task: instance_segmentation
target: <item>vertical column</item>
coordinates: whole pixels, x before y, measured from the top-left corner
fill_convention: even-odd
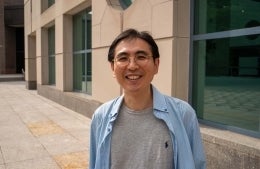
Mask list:
[[[65,67],[63,77],[64,75],[64,91],[72,91],[73,89],[73,20],[71,15],[63,15],[63,52],[64,56],[63,57],[64,65]]]
[[[55,19],[55,48],[56,56],[55,60],[56,64],[56,85],[57,89],[64,91],[71,91],[73,83],[72,76],[73,71],[72,68],[73,61],[72,60],[72,16],[66,15],[61,15]]]
[[[35,89],[37,88],[36,81],[36,37],[34,36],[26,36],[25,39],[25,74],[26,88],[29,89]]]
[[[48,65],[48,33],[46,29],[45,28],[41,28],[36,31],[36,58],[37,78],[37,84],[42,84],[40,85],[48,84],[48,72],[49,74]]]

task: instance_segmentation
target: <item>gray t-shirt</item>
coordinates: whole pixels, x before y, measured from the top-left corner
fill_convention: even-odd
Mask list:
[[[173,148],[169,130],[165,123],[161,120],[157,119],[153,114],[153,109],[149,108],[141,111],[134,111],[123,105],[122,106],[117,119],[115,122],[112,133],[111,148],[111,169],[173,169]]]

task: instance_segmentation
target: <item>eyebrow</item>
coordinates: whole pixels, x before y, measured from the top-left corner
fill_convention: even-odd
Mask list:
[[[148,55],[148,52],[141,50],[139,51],[138,51],[134,54],[143,54]]]
[[[128,56],[131,55],[127,52],[121,52],[115,56],[117,57],[124,56],[124,55]],[[135,52],[135,55],[139,54],[143,54],[148,55],[148,52],[147,52],[143,50],[139,50]]]

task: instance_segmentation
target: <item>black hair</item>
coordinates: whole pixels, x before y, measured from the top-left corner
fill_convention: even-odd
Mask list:
[[[153,57],[153,59],[157,58],[161,57],[160,56],[159,52],[158,47],[152,36],[147,32],[146,31],[142,31],[140,32],[134,29],[128,29],[122,32],[122,33],[118,35],[112,43],[109,49],[108,54],[108,60],[109,62],[113,62],[114,57],[115,49],[119,42],[120,42],[125,39],[136,39],[138,38],[143,40],[147,42],[150,46]]]

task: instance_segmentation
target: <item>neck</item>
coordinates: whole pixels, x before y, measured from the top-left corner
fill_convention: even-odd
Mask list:
[[[153,101],[152,91],[149,86],[149,88],[146,90],[141,92],[133,93],[125,93],[124,96],[124,104],[129,108],[133,110],[141,110],[145,109],[149,107],[152,107]]]

